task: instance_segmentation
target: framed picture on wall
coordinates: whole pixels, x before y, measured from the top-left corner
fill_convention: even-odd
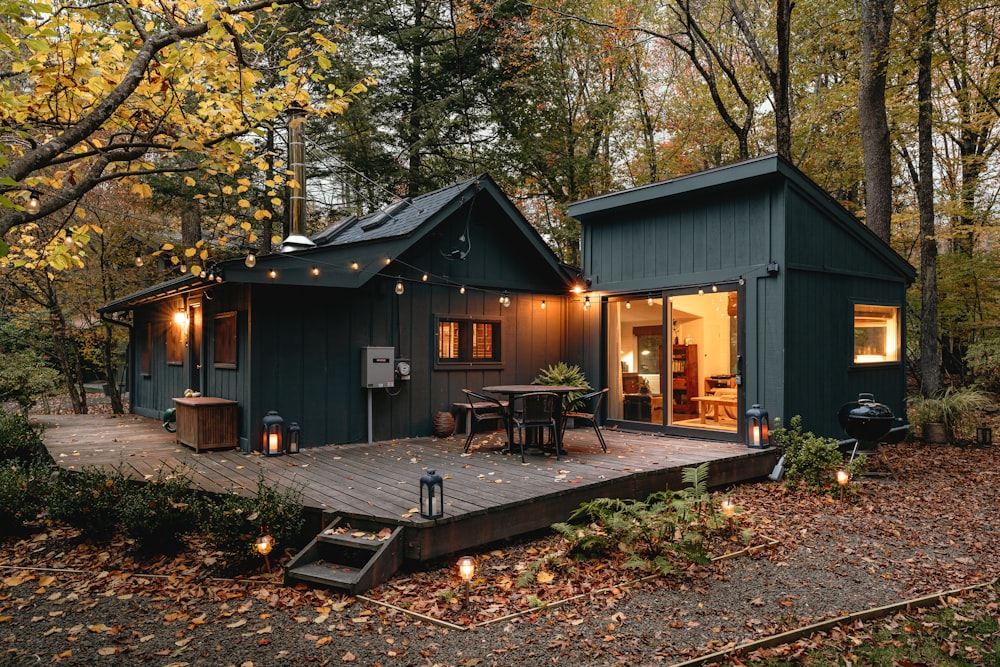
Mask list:
[[[235,310],[216,315],[214,319],[214,367],[235,369],[237,365],[237,314]]]

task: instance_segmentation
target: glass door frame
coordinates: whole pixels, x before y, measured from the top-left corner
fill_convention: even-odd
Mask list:
[[[621,301],[630,299],[638,304],[650,297],[661,300],[661,349],[673,352],[673,331],[671,299],[676,296],[695,295],[711,291],[732,292],[737,293],[736,338],[736,360],[733,368],[737,390],[736,431],[725,431],[670,424],[672,418],[669,397],[664,393],[662,419],[659,423],[624,420],[608,416],[605,420],[606,426],[637,432],[647,432],[696,438],[738,442],[745,441],[746,426],[744,417],[746,406],[744,386],[746,347],[745,287],[739,279],[700,284],[606,295],[603,300],[602,337],[602,374],[605,379],[619,366],[617,358],[613,369],[611,362],[608,308]],[[663,370],[665,381],[670,381],[670,374]],[[666,363],[670,362],[672,354],[666,357]],[[606,380],[603,386],[610,386]]]

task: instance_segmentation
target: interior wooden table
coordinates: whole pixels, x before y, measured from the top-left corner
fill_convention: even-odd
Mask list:
[[[701,396],[699,397],[692,397],[690,400],[697,402],[699,407],[699,417],[701,423],[705,424],[708,410],[712,409],[712,417],[714,421],[719,422],[720,412],[720,408],[725,407],[737,408],[738,400],[736,396]]]

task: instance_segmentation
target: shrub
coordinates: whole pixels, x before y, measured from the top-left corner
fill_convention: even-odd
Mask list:
[[[911,396],[908,400],[908,409],[920,424],[935,422],[944,423],[950,442],[956,438],[969,437],[974,433],[974,417],[983,409],[991,404],[990,396],[981,391],[967,387],[958,389],[949,387],[929,397]]]
[[[196,529],[196,515],[189,478],[181,472],[172,470],[160,472],[154,481],[127,485],[121,500],[120,522],[124,534],[135,541],[137,548],[142,551],[158,550],[169,553],[177,551],[183,544],[181,536]]]
[[[785,485],[791,488],[803,486],[814,492],[822,492],[836,487],[836,471],[844,467],[853,477],[865,463],[865,457],[858,457],[846,467],[843,455],[839,450],[835,439],[817,436],[810,432],[803,431],[801,415],[792,417],[788,428],[778,428],[771,432],[771,441],[784,450]]]
[[[0,535],[10,534],[22,531],[27,523],[34,521],[45,508],[50,488],[50,467],[38,459],[31,462],[0,462]]]
[[[26,416],[19,414],[9,414],[0,407],[0,461],[7,462],[15,461],[22,463],[29,463],[37,461],[47,462],[51,461],[43,445],[40,433],[35,430]]]
[[[275,539],[275,551],[296,544],[304,523],[304,514],[301,491],[296,489],[283,490],[268,485],[262,471],[258,479],[255,497],[245,497],[234,494],[219,496],[205,496],[199,509],[201,527],[210,545],[225,554],[229,567],[242,566],[259,556],[254,547],[254,539],[264,531]]]
[[[33,350],[24,350],[8,352],[4,355],[4,363],[0,365],[0,402],[9,401],[16,401],[25,415],[36,400],[54,392],[60,380],[60,374],[46,364],[44,358]]]
[[[53,489],[49,504],[49,517],[80,529],[85,537],[97,542],[106,542],[114,535],[118,527],[119,512],[123,498],[128,491],[128,481],[120,466],[109,473],[101,468],[87,466],[80,472],[62,471]]]
[[[965,360],[977,380],[985,390],[1000,391],[1000,338],[992,338],[968,345],[966,352]]]

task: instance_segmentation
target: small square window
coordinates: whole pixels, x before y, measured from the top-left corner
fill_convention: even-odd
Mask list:
[[[895,306],[885,306],[854,304],[854,364],[864,364],[898,362],[900,351],[900,308]]]
[[[472,364],[496,364],[500,362],[500,322],[451,316],[439,318],[437,322],[437,335],[438,363],[446,366],[453,363],[465,366]]]

